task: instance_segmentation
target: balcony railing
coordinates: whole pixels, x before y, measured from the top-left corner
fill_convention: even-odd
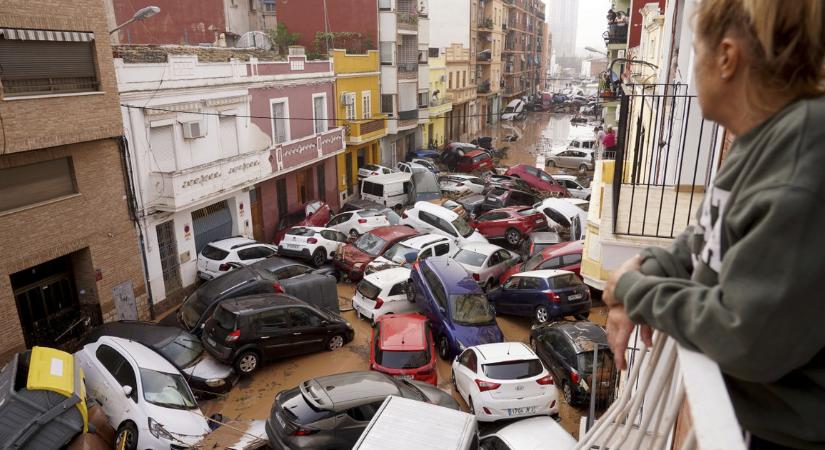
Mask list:
[[[398,28],[402,30],[413,31],[417,31],[418,23],[418,15],[415,13],[397,12],[397,20]]]
[[[491,90],[491,85],[489,81],[486,81],[478,85],[477,92],[480,94],[485,94],[490,92]]]
[[[744,440],[732,407],[723,377],[717,365],[705,356],[685,349],[664,334],[655,333],[652,350],[643,345],[640,349],[629,349],[628,361],[632,361],[620,396],[579,441],[575,450],[605,449],[688,449],[709,450],[721,449],[732,450],[745,450]]]
[[[358,144],[382,137],[386,134],[386,119],[383,117],[372,117],[374,118],[360,120],[344,121],[344,126],[346,130],[347,140],[348,145]]]
[[[626,24],[613,24],[608,26],[608,30],[603,33],[603,37],[606,44],[623,44],[627,43],[628,33],[628,28]]]

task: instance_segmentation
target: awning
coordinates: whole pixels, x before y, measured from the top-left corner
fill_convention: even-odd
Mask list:
[[[52,41],[77,42],[89,42],[94,40],[94,33],[89,32],[45,30],[31,29],[0,28],[0,36],[8,40]]]

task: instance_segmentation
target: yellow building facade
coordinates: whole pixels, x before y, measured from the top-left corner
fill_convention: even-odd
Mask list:
[[[346,128],[346,151],[337,157],[339,201],[343,202],[358,193],[358,169],[366,164],[377,164],[380,160],[380,152],[379,139],[387,135],[386,116],[380,113],[381,107],[379,51],[369,49],[366,54],[348,54],[345,50],[335,49],[333,53],[333,68],[335,75],[335,93],[337,125]]]
[[[446,134],[446,122],[445,117],[448,112],[452,110],[452,105],[450,101],[446,100],[447,88],[446,78],[447,74],[446,59],[445,54],[439,51],[439,55],[431,54],[428,60],[429,72],[429,90],[430,94],[429,113],[429,121],[423,132],[423,142],[427,145],[431,144],[440,147],[445,144]]]

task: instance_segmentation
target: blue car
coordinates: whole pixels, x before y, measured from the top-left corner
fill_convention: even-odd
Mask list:
[[[466,348],[482,344],[503,342],[504,337],[495,320],[495,312],[489,303],[481,288],[462,265],[452,259],[441,257],[432,257],[420,261],[413,266],[407,292],[409,300],[417,304],[423,314],[430,320],[439,356],[443,359],[449,361]]]
[[[427,149],[417,149],[413,151],[408,151],[406,157],[406,161],[408,162],[418,158],[428,158],[437,160],[440,156],[441,152],[437,150]]]
[[[581,320],[588,318],[591,305],[590,289],[572,272],[564,270],[537,270],[514,274],[502,284],[500,288],[490,291],[488,297],[495,307],[497,313],[528,317],[534,317],[535,321],[540,324],[567,316],[573,316]]]

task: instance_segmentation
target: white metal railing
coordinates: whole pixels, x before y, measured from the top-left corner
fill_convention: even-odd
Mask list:
[[[734,413],[720,370],[715,363],[703,355],[683,348],[666,335],[656,332],[652,349],[643,345],[637,354],[624,382],[624,387],[619,397],[580,440],[576,449],[644,450],[674,448],[682,450],[742,450],[746,448],[740,427]],[[685,430],[684,434],[675,435],[674,431],[677,417],[689,425],[679,427]],[[678,416],[686,400],[689,417]]]

